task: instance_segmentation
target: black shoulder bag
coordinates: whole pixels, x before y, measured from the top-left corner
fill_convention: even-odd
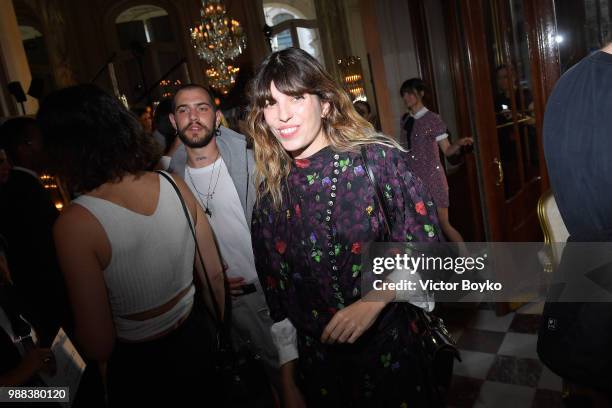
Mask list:
[[[446,327],[442,319],[424,311],[423,309],[406,303],[412,313],[415,315],[421,330],[421,341],[427,363],[435,384],[434,394],[442,399],[448,390],[452,379],[454,360],[461,361],[460,353],[456,347],[456,343]],[[384,204],[382,192],[369,164],[368,165],[367,152],[365,146],[361,146],[361,154],[364,168],[375,190],[375,198],[383,216],[383,224],[385,231],[385,241],[390,241],[391,237],[391,231],[388,219],[387,209]],[[444,406],[444,401],[440,403]]]
[[[201,305],[205,310],[214,324],[216,343],[214,359],[216,370],[222,384],[222,389],[217,392],[223,396],[223,407],[242,407],[246,406],[259,407],[266,407],[270,406],[272,399],[270,386],[267,381],[265,371],[261,362],[249,353],[240,353],[235,351],[231,342],[230,328],[227,322],[231,321],[231,303],[229,299],[229,292],[226,285],[226,320],[222,319],[220,308],[213,291],[198,244],[196,234],[185,202],[180,191],[172,178],[162,171],[156,171],[161,175],[171,184],[179,198],[189,227],[195,242],[195,249],[206,280],[206,284],[213,306],[215,315],[214,317],[205,304]],[[198,307],[197,302],[193,307]],[[197,291],[196,296],[200,296]]]

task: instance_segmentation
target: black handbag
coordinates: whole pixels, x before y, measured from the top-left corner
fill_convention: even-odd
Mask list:
[[[229,292],[226,281],[225,288],[226,298],[225,307],[225,320],[221,316],[221,312],[213,291],[197,241],[196,233],[183,197],[173,179],[163,171],[156,171],[161,175],[172,185],[182,205],[184,214],[194,239],[197,256],[203,270],[214,311],[214,316],[202,301],[197,301],[195,307],[203,307],[213,324],[213,336],[215,340],[214,356],[216,372],[222,388],[216,394],[221,396],[221,400],[217,402],[217,406],[228,407],[269,407],[273,405],[273,398],[263,364],[258,357],[245,350],[236,351],[232,345],[230,324],[231,320],[231,305]],[[197,299],[201,298],[200,294],[196,293]]]
[[[406,303],[419,328],[420,340],[425,356],[427,366],[433,381],[433,392],[440,400],[441,405],[444,405],[444,396],[448,390],[452,379],[454,360],[461,361],[460,353],[456,346],[456,342],[446,327],[442,319],[431,314],[418,307]],[[387,211],[383,199],[382,192],[368,162],[366,148],[362,145],[361,154],[364,168],[375,191],[375,198],[382,214],[385,237],[385,241],[390,240],[391,234]]]

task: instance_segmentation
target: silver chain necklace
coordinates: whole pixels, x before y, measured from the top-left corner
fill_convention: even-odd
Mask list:
[[[213,199],[215,191],[219,181],[221,170],[221,165],[219,165],[217,173],[217,177],[211,192],[212,181],[214,177],[215,169],[216,164],[219,159],[219,151],[215,160],[213,164],[213,168],[211,173],[211,177],[209,181],[207,192],[206,194],[201,193],[198,189],[194,181],[188,166],[187,167],[187,172],[192,185],[197,193],[198,197],[204,208],[206,214],[210,217],[212,217],[212,213],[209,206],[209,201]],[[207,200],[204,202],[204,198]]]

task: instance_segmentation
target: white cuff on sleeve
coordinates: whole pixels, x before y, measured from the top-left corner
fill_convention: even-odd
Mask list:
[[[427,291],[422,289],[421,282],[421,275],[417,272],[412,273],[410,270],[404,269],[397,269],[388,275],[386,279],[395,283],[401,283],[413,282],[412,286],[415,290],[396,290],[395,301],[401,301],[408,302],[413,305],[423,309],[428,312],[434,311],[435,303],[433,296]]]
[[[444,139],[448,138],[448,133],[444,133],[438,136],[436,136],[436,142],[438,142]]]
[[[287,318],[279,322],[274,323],[270,328],[272,340],[277,349],[279,357],[279,367],[290,361],[294,360],[298,358],[297,337],[297,333],[295,328],[291,322]]]

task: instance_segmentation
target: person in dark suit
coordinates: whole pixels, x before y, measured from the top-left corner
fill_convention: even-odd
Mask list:
[[[551,187],[563,221],[570,235],[559,265],[555,272],[539,330],[538,353],[542,362],[564,379],[566,406],[612,407],[612,348],[612,304],[600,297],[598,289],[607,288],[605,278],[610,275],[609,269],[598,275],[592,275],[591,271],[609,263],[608,252],[595,243],[612,242],[612,177],[610,173],[610,162],[612,122],[612,97],[612,34],[608,35],[606,46],[577,63],[560,78],[548,100],[543,127],[544,150]],[[588,276],[595,285],[573,292],[581,274]],[[571,293],[581,293],[577,297]]]
[[[43,170],[45,163],[40,133],[34,118],[18,117],[6,121],[0,129],[0,142],[13,166],[7,181],[0,191],[0,233],[5,237],[9,244],[7,255],[13,281],[18,292],[24,317],[30,321],[37,333],[41,345],[50,345],[61,326],[70,331],[68,302],[56,257],[52,233],[52,227],[59,213],[38,177],[38,173]]]

